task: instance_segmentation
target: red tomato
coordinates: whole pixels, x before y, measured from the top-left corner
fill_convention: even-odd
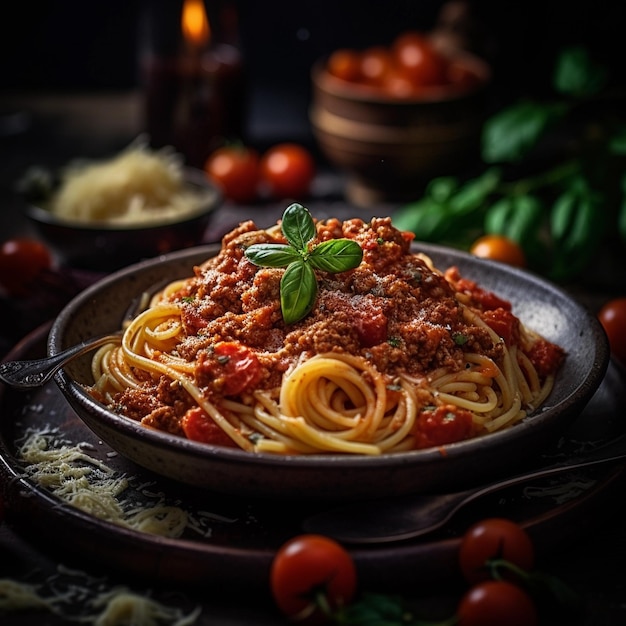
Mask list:
[[[489,518],[476,523],[467,530],[462,539],[459,551],[459,564],[464,578],[471,583],[485,580],[491,577],[489,562],[495,560],[505,560],[526,571],[530,571],[534,565],[534,546],[528,534],[521,526],[510,520],[502,518]],[[503,577],[508,573],[499,569]]]
[[[623,297],[610,300],[603,305],[598,314],[598,318],[604,329],[607,334],[612,354],[622,363],[626,366],[626,297]]]
[[[0,248],[0,285],[5,288],[8,294],[12,296],[27,296],[34,280],[45,270],[49,269],[52,264],[52,257],[50,252],[44,244],[36,240],[27,238],[16,238],[5,241]]]
[[[214,349],[214,353],[217,357],[224,370],[224,382],[222,390],[225,395],[237,395],[247,389],[251,389],[259,382],[261,375],[261,371],[259,362],[255,354],[247,347],[237,342],[219,342]]]
[[[225,197],[238,203],[246,203],[254,201],[257,197],[259,173],[259,157],[257,151],[244,146],[225,146],[214,151],[207,159],[204,169],[207,174],[222,190]]]
[[[395,68],[389,71],[384,79],[381,87],[384,94],[392,98],[401,99],[407,99],[416,95],[417,91],[415,83],[407,73],[399,69]]]
[[[501,262],[514,266],[523,268],[526,267],[526,260],[524,252],[520,245],[512,239],[500,235],[490,234],[478,238],[472,245],[470,249],[470,253],[476,256]]]
[[[407,32],[398,36],[392,44],[393,57],[398,65],[406,70],[415,84],[419,86],[430,86],[447,84],[447,59],[431,43],[426,37],[419,33],[413,32]]]
[[[298,199],[308,195],[315,173],[315,163],[309,151],[302,146],[292,143],[282,143],[271,147],[263,156],[260,163],[260,175],[269,195],[277,199]]]
[[[361,80],[361,62],[360,55],[357,51],[344,49],[339,49],[331,54],[327,63],[327,68],[329,73],[338,78],[351,82],[357,82]]]
[[[376,46],[367,49],[362,52],[361,56],[360,73],[366,83],[376,86],[381,85],[393,67],[393,60],[389,50],[381,46]]]
[[[309,534],[295,537],[287,542],[278,550],[271,565],[270,584],[274,601],[283,614],[298,623],[315,624],[325,623],[328,617],[320,607],[319,598],[322,593],[331,610],[335,610],[350,603],[356,593],[357,581],[356,567],[351,556],[340,544],[325,536]]]
[[[232,440],[209,416],[201,407],[195,407],[188,410],[184,416],[181,423],[184,432],[187,438],[194,441],[222,446],[234,447],[236,444]]]
[[[481,78],[470,68],[466,65],[459,61],[451,60],[449,63],[447,72],[448,82],[457,87],[468,90],[478,86],[481,82]]]
[[[470,589],[462,598],[457,609],[458,626],[535,626],[538,622],[537,610],[529,594],[519,587],[506,581],[486,581]]]
[[[414,431],[416,448],[424,448],[443,445],[467,439],[473,431],[473,418],[470,412],[452,405],[445,405],[429,410],[422,410],[417,417]]]

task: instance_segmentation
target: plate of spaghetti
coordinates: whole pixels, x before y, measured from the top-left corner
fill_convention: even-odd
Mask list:
[[[601,382],[610,358],[606,339],[596,318],[559,288],[530,273],[440,246],[420,244],[385,218],[315,221],[305,208],[294,203],[275,226],[261,230],[251,221],[242,223],[215,245],[184,250],[134,265],[105,278],[76,297],[54,321],[47,349],[52,354],[91,336],[120,329],[122,338],[61,369],[55,380],[68,401],[85,423],[114,449],[148,469],[181,482],[222,493],[260,497],[338,499],[397,495],[429,490],[454,489],[513,470],[555,439],[584,407]],[[130,321],[122,320],[131,300],[143,297],[141,311]]]

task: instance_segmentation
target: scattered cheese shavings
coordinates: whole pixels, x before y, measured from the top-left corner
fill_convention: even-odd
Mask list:
[[[66,502],[102,520],[143,532],[173,538],[180,537],[188,525],[188,514],[180,507],[165,505],[162,499],[152,506],[139,506],[120,497],[129,487],[128,478],[119,475],[104,463],[83,452],[80,446],[67,444],[53,445],[51,432],[32,432],[19,448],[20,457],[25,463],[24,473],[35,482]]]
[[[597,481],[590,479],[579,478],[563,483],[542,487],[536,487],[532,486],[526,487],[523,491],[524,496],[528,498],[553,498],[556,504],[561,504],[576,498],[593,486]]]
[[[97,581],[80,572],[73,572],[74,576],[85,582],[81,584],[73,580],[61,584],[62,574],[56,574],[46,582],[54,589],[47,594],[38,586],[10,579],[0,579],[0,614],[28,611],[47,611],[69,622],[86,623],[98,626],[189,626],[195,623],[202,611],[199,605],[187,614],[180,608],[168,606],[149,597],[132,591],[125,587],[116,587],[102,590],[102,582]],[[77,605],[81,607],[81,614],[75,614]],[[77,596],[81,600],[77,604]]]
[[[8,579],[0,579],[0,612],[21,611],[35,609],[39,610],[43,609],[52,610],[51,602],[41,597],[36,586]]]
[[[168,607],[151,599],[132,592],[124,588],[119,588],[95,598],[92,604],[95,608],[104,606],[103,612],[91,619],[94,626],[157,626],[164,623],[170,626],[189,626],[196,621],[202,610],[198,607],[188,615],[184,615],[180,609]]]

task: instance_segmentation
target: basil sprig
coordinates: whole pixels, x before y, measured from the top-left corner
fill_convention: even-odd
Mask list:
[[[300,320],[310,312],[317,298],[318,286],[315,270],[337,273],[353,269],[361,263],[363,252],[357,241],[344,238],[331,240],[314,244],[317,234],[315,224],[309,210],[295,202],[285,210],[282,218],[281,229],[289,244],[253,244],[246,249],[245,255],[254,264],[265,267],[286,267],[280,283],[281,310],[286,324],[292,324]]]

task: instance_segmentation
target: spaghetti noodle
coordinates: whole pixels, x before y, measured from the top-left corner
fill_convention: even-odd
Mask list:
[[[247,221],[224,237],[219,254],[195,268],[192,276],[169,284],[126,328],[121,345],[106,345],[93,356],[93,395],[117,412],[153,428],[211,444],[237,446],[246,451],[285,454],[338,453],[370,455],[443,445],[500,430],[517,423],[546,400],[565,352],[524,326],[511,311],[511,304],[462,276],[456,267],[438,270],[427,256],[411,251],[411,235],[394,229],[389,218],[375,218],[371,222],[330,220],[316,223],[317,242],[338,238],[354,239],[363,248],[363,260],[357,268],[336,275],[317,270],[318,292],[312,311],[298,322],[287,326],[281,317],[280,279],[285,269],[256,266],[245,257],[245,249],[255,243],[286,243],[278,227],[263,231]]]

